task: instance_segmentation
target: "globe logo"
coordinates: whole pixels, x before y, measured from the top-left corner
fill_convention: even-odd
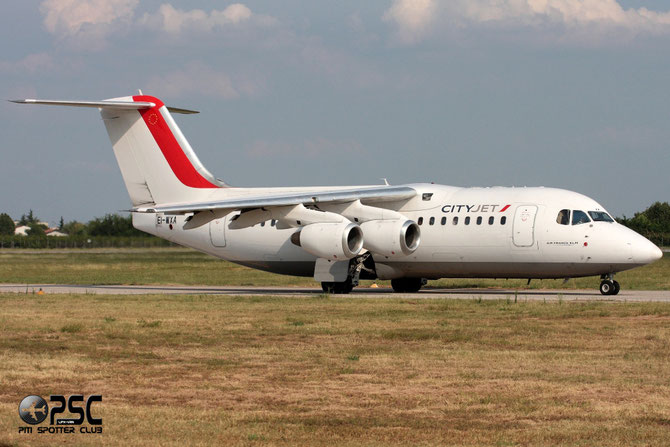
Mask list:
[[[38,424],[45,420],[49,411],[47,403],[42,397],[34,395],[29,395],[23,399],[19,405],[19,414],[22,420],[27,423],[33,425]]]

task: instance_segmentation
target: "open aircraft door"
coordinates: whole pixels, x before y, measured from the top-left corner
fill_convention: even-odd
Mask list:
[[[216,247],[226,247],[225,228],[227,217],[223,217],[223,218],[212,220],[209,225],[210,239],[212,244]]]
[[[516,247],[531,247],[534,243],[534,234],[535,222],[537,211],[537,206],[533,205],[519,205],[516,209],[513,226],[513,242]]]

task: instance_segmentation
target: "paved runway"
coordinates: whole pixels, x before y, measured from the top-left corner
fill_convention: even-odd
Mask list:
[[[427,288],[417,293],[403,294],[393,293],[391,288],[357,288],[347,296],[359,298],[445,298],[468,299],[514,299],[516,293],[517,300],[543,300],[590,301],[594,300],[617,301],[645,301],[670,302],[670,291],[638,291],[622,290],[618,296],[602,296],[598,290],[542,289],[523,290],[505,289],[437,289]],[[245,296],[254,295],[307,296],[321,294],[321,289],[315,288],[283,287],[219,286],[192,286],[98,285],[21,284],[0,284],[0,293],[37,293],[41,290],[45,294],[177,294]]]

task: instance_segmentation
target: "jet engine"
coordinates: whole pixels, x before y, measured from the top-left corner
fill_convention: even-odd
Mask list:
[[[410,220],[397,219],[395,220],[373,220],[362,223],[360,227],[364,235],[364,246],[368,251],[390,257],[395,257],[406,256],[412,253],[419,247],[420,241],[420,228],[415,222]]]
[[[343,222],[339,223],[317,223],[306,225],[302,229],[291,236],[291,242],[301,247],[307,252],[320,258],[341,260],[350,259],[356,256],[361,250],[363,246],[363,233],[360,227],[356,224],[349,222]]]

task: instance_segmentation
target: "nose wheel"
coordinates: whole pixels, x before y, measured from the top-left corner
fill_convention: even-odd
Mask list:
[[[604,279],[600,284],[599,288],[602,295],[617,295],[620,290],[620,286],[618,282],[611,279]]]

